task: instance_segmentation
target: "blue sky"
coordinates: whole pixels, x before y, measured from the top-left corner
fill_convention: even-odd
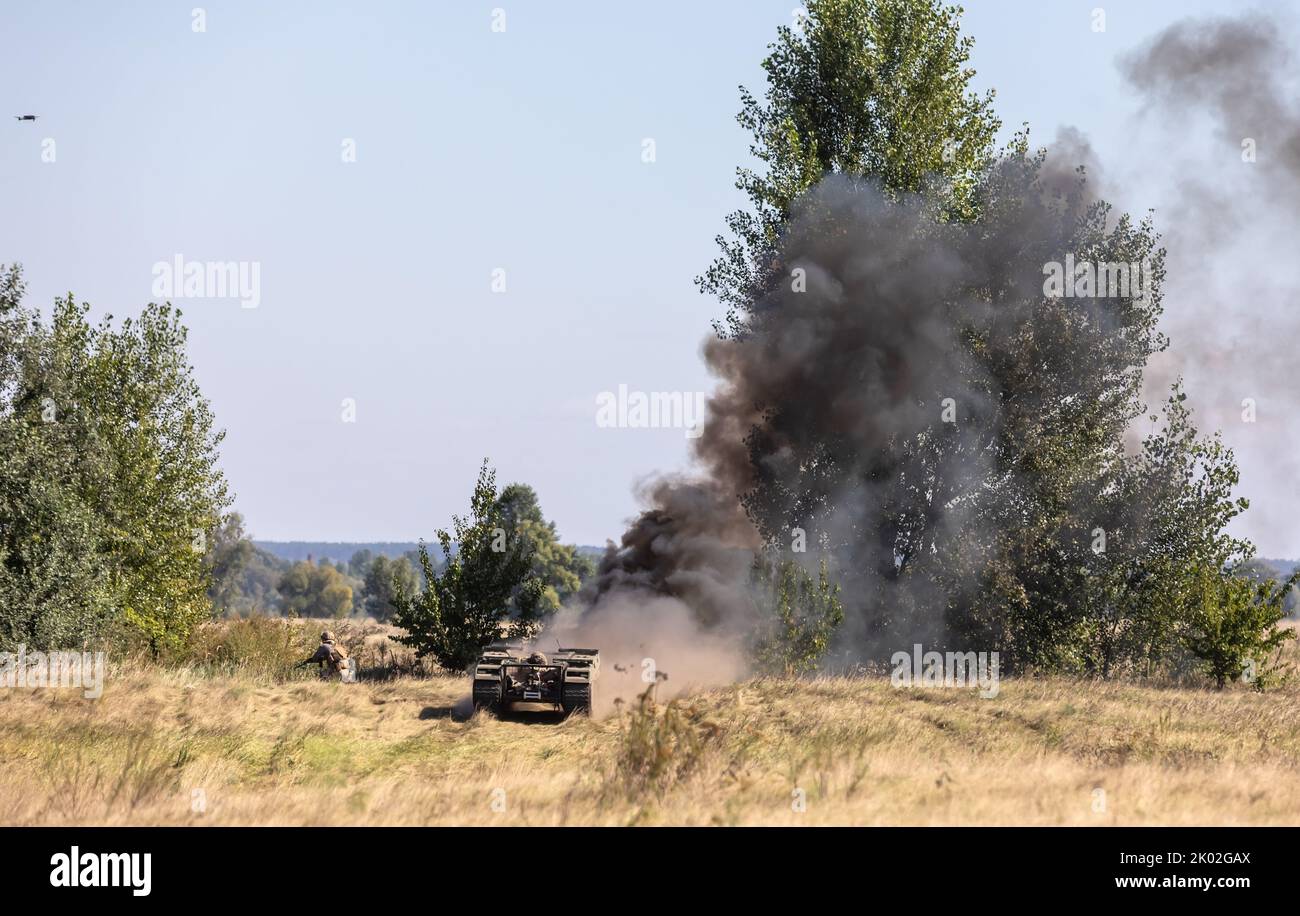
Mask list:
[[[69,289],[100,313],[130,314],[151,298],[152,264],[174,258],[258,261],[262,303],[250,310],[229,299],[182,301],[198,377],[227,433],[222,462],[252,532],[266,539],[361,540],[427,537],[465,507],[478,463],[490,456],[501,480],[531,482],[566,539],[593,544],[618,535],[637,507],[632,485],[649,474],[687,467],[688,441],[680,429],[601,429],[594,422],[597,394],[618,389],[697,391],[711,387],[697,351],[721,307],[697,293],[691,279],[709,263],[726,214],[744,202],[731,185],[749,140],[735,123],[740,83],[760,91],[763,48],[791,18],[794,2],[603,4],[583,2],[395,3],[207,3],[205,33],[192,32],[191,3],[47,3],[4,7],[0,89],[10,114],[40,113],[37,124],[9,122],[0,141],[0,260],[24,263],[31,301],[42,305]],[[979,88],[995,87],[1007,132],[1028,120],[1036,140],[1047,143],[1063,123],[1082,128],[1106,162],[1126,162],[1134,108],[1114,69],[1114,57],[1182,16],[1225,9],[1223,3],[1000,0],[968,3],[964,30],[975,37]],[[1091,10],[1105,7],[1107,31],[1093,32]],[[341,421],[343,399],[355,399],[356,423]],[[356,140],[356,162],[342,163],[343,139]],[[642,161],[642,139],[655,139],[655,162]],[[505,269],[506,293],[490,290],[496,268]],[[491,30],[495,7],[506,10],[506,31]],[[40,158],[45,137],[56,141],[56,161]]]

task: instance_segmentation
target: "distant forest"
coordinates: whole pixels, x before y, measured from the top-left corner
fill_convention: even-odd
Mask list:
[[[316,561],[324,560],[349,562],[358,552],[394,559],[404,556],[414,559],[418,548],[417,542],[338,542],[278,541],[254,539],[252,545],[278,558],[292,563],[312,559]],[[605,548],[592,545],[575,545],[576,553],[596,559],[604,553]]]
[[[1257,580],[1270,579],[1281,583],[1300,569],[1300,560],[1260,558],[1256,556],[1242,565],[1242,573]],[[1287,617],[1293,619],[1300,615],[1300,596],[1294,588],[1287,592],[1283,604],[1283,608]]]
[[[1300,568],[1300,560],[1273,559],[1265,558],[1257,558],[1257,562],[1270,570],[1274,578],[1281,579],[1287,578]]]

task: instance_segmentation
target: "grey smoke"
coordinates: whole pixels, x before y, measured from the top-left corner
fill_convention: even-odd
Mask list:
[[[1242,492],[1253,500],[1251,509],[1239,522],[1239,531],[1258,540],[1264,553],[1300,555],[1300,526],[1296,525],[1295,481],[1300,475],[1300,456],[1293,427],[1300,398],[1293,344],[1300,330],[1300,274],[1294,254],[1300,233],[1300,103],[1297,96],[1294,24],[1274,13],[1248,12],[1236,16],[1185,20],[1172,25],[1120,60],[1120,71],[1142,102],[1140,119],[1159,128],[1162,146],[1148,155],[1143,181],[1162,189],[1156,215],[1170,253],[1164,327],[1173,345],[1153,362],[1148,375],[1148,395],[1154,399],[1174,377],[1184,377],[1200,426],[1220,430],[1237,455],[1242,471]],[[1256,422],[1243,422],[1243,400],[1256,402]],[[1255,161],[1243,161],[1243,140],[1255,142]]]
[[[941,481],[925,513],[950,567],[976,569],[992,536],[980,537],[981,484],[991,476],[989,435],[999,435],[996,379],[970,360],[960,335],[973,328],[987,335],[994,356],[1025,345],[1020,333],[1042,299],[1042,263],[1065,252],[1075,219],[1092,197],[1082,193],[1074,155],[1088,152],[1079,135],[1065,135],[1070,154],[1052,158],[1032,189],[1010,163],[1002,180],[1020,203],[982,227],[937,223],[925,200],[887,197],[873,182],[831,174],[796,203],[779,252],[791,275],[756,306],[740,338],[707,340],[703,356],[719,383],[695,449],[697,476],[657,480],[643,494],[650,506],[607,554],[586,600],[588,621],[599,621],[612,607],[667,597],[682,602],[706,631],[744,637],[754,625],[754,605],[746,583],[753,551],[762,544],[789,548],[792,529],[761,530],[754,522],[777,517],[805,530],[812,560],[830,555],[843,589],[848,616],[841,641],[856,654],[870,643],[894,646],[897,638],[943,643],[945,602],[960,596],[960,583],[942,596],[926,592],[934,576],[898,577],[900,563],[934,564],[937,556],[899,558],[890,540],[875,537],[924,473]],[[906,442],[940,438],[939,466],[925,466],[907,451]],[[1073,309],[1093,317],[1090,334],[1106,334],[1104,308],[1080,301]],[[947,400],[960,407],[961,422],[945,424],[941,418]],[[1041,391],[1046,410],[1066,392]],[[999,290],[996,309],[989,300],[989,289]]]

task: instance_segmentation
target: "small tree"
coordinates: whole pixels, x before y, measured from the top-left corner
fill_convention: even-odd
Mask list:
[[[548,613],[556,610],[581,588],[584,579],[594,571],[594,562],[578,553],[576,545],[561,544],[554,522],[545,519],[535,490],[527,484],[513,483],[503,488],[499,499],[507,536],[521,538],[532,553],[532,574],[543,582],[542,611]]]
[[[525,637],[532,635],[540,623],[540,603],[546,585],[531,573],[532,552],[524,538],[509,537],[495,485],[495,475],[485,459],[472,496],[470,518],[453,517],[454,535],[441,529],[436,532],[445,563],[441,573],[435,567],[423,540],[419,547],[419,561],[428,587],[417,595],[400,583],[392,602],[396,610],[391,622],[407,631],[398,641],[415,649],[417,657],[432,656],[446,670],[465,670],[477,657],[484,647],[503,635]],[[512,595],[515,614],[510,616]]]
[[[393,599],[399,592],[414,593],[417,588],[417,577],[411,564],[404,556],[393,559],[380,555],[372,560],[364,573],[364,599],[362,605],[364,612],[380,621],[387,620],[394,610]]]
[[[359,578],[366,578],[375,558],[373,553],[370,549],[366,548],[354,552],[348,563],[348,567],[347,572],[354,577]]]
[[[816,578],[790,557],[782,558],[770,552],[761,552],[755,559],[751,579],[758,607],[763,621],[753,648],[755,660],[760,668],[781,675],[798,675],[813,670],[830,645],[831,638],[844,617],[838,586],[831,583],[826,560],[822,561]]]
[[[1295,638],[1294,631],[1276,626],[1285,615],[1284,606],[1286,595],[1300,578],[1298,572],[1284,582],[1253,580],[1247,577],[1211,569],[1201,571],[1196,578],[1189,603],[1188,630],[1184,637],[1187,647],[1202,663],[1204,669],[1215,681],[1218,689],[1250,672],[1250,683],[1260,691],[1276,680],[1279,674],[1276,663],[1270,663],[1270,658],[1286,640]]]
[[[283,609],[287,616],[342,619],[349,613],[353,605],[353,591],[344,575],[326,560],[317,565],[305,560],[296,564],[282,576],[277,586],[281,596]]]

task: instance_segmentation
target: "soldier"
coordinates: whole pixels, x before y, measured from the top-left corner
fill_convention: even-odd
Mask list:
[[[553,672],[547,671],[539,671],[532,669],[514,669],[519,676],[511,676],[512,687],[520,687],[530,685],[536,685],[551,681]],[[535,651],[526,658],[526,662],[531,665],[546,665],[548,661],[546,656],[541,651]]]
[[[538,682],[543,683],[553,683],[556,673],[554,670],[549,670],[535,671],[531,672]],[[528,656],[528,663],[535,665],[548,665],[548,658],[541,651],[535,651]]]
[[[349,683],[355,679],[352,675],[352,663],[345,648],[337,644],[333,632],[328,630],[321,633],[321,644],[313,655],[299,664],[300,667],[315,663],[321,666],[322,674],[328,676],[336,673],[340,675],[342,680]]]

